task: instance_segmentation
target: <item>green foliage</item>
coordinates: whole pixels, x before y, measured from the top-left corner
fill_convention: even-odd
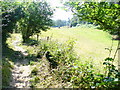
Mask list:
[[[59,66],[59,68],[54,70],[53,71],[54,75],[56,75],[56,79],[61,80],[65,83],[69,82],[73,85],[70,87],[77,88],[117,88],[119,87],[119,83],[120,83],[118,79],[119,78],[115,76],[118,74],[118,70],[117,72],[113,67],[112,70],[115,70],[116,73],[112,74],[109,73],[114,73],[112,72],[114,71],[109,71],[110,72],[107,74],[112,75],[108,77],[104,72],[104,74],[100,73],[96,73],[94,69],[92,64],[90,63],[84,63],[86,64],[82,64],[79,66],[75,66],[75,63],[73,67],[73,65]],[[107,67],[106,71],[108,71],[109,68],[109,66],[108,68],[106,64],[106,69]]]
[[[82,3],[78,1],[76,2],[69,1],[71,2],[68,2],[67,1],[66,6],[70,7],[74,14],[78,16],[80,20],[83,20],[94,23],[95,24],[100,25],[100,28],[106,30],[104,31],[108,31],[111,34],[115,34],[119,35],[119,31],[120,27],[119,22],[120,24],[120,19],[119,14],[120,16],[120,9],[119,11],[120,5],[120,4],[118,4],[107,2],[88,2]]]
[[[15,29],[15,25],[17,21],[21,19],[24,15],[23,11],[21,9],[21,5],[17,2],[12,2],[4,1],[0,1],[0,5],[2,8],[2,12],[0,12],[1,15],[2,13],[2,43],[3,45],[6,44],[6,38],[10,35],[8,34],[13,32],[13,29]]]
[[[78,24],[80,24],[79,18],[78,17],[74,15],[72,19],[71,20],[71,26],[73,26],[73,27],[77,25]]]
[[[75,55],[73,50],[73,46],[75,42],[72,40],[70,40],[63,44],[56,41],[50,40],[52,39],[46,40],[47,39],[43,39],[41,40],[40,40],[38,44],[35,49],[36,49],[36,51],[41,57],[45,57],[45,55],[47,59],[50,63],[51,72],[54,72],[54,69],[58,69],[61,66],[65,66],[69,64],[75,62],[73,61],[77,60],[76,56],[78,55]],[[51,73],[51,76],[48,75],[48,76],[46,74],[42,76],[40,75],[43,75],[39,73],[43,72],[42,70],[40,71],[37,70],[37,71],[33,69],[31,73],[32,74],[32,78],[33,78],[31,82],[32,82],[31,88],[32,87],[37,87],[35,86],[40,84],[39,83],[46,87],[49,87],[45,84],[49,84],[53,85],[53,82],[52,82],[48,80],[47,81],[47,77],[49,77],[48,79],[52,80],[51,79],[53,78]],[[34,76],[36,75],[39,78],[43,78],[39,80],[39,79],[36,80]],[[57,78],[54,78],[53,81],[59,81],[55,79]],[[41,61],[42,63],[41,59],[40,62],[37,62],[41,65]],[[42,67],[41,68],[43,67],[41,66],[37,66],[36,68]],[[40,81],[43,79],[45,81]],[[36,72],[36,74],[32,73],[35,72]],[[48,67],[47,65],[46,67]],[[45,71],[44,73],[46,73]]]
[[[10,62],[10,60],[9,62],[7,58],[4,58],[2,61],[2,87],[8,87],[11,79],[11,68],[13,68],[13,67]]]
[[[52,20],[50,19],[53,13],[53,12],[49,5],[45,2],[12,2],[4,1],[0,1],[0,5],[2,8],[2,13],[1,11],[2,17],[2,31],[3,29],[2,34],[3,38],[2,39],[4,45],[6,41],[7,36],[8,38],[9,33],[12,33],[14,29],[15,32],[22,32],[23,37],[23,41],[27,41],[25,40],[27,39],[31,36],[35,34],[40,33],[41,30],[45,31],[50,28],[48,27],[52,25]]]
[[[67,21],[63,20],[55,20],[54,23],[53,27],[59,27],[66,26]]]
[[[37,34],[41,32],[41,30],[45,31],[50,28],[48,27],[52,25],[52,20],[50,19],[52,14],[53,14],[53,12],[50,7],[46,2],[33,2],[29,3],[27,2],[23,4],[23,8],[22,8],[25,14],[25,16],[20,20],[19,21],[17,24],[18,25],[18,29],[20,29],[22,33],[23,41],[24,39],[23,43],[24,42],[31,36],[35,34]]]
[[[34,61],[30,61],[30,65],[34,65],[36,63]]]
[[[116,67],[113,63],[114,59],[112,58],[108,58],[110,57],[106,58],[104,63],[102,64],[107,66],[106,67],[107,71],[106,69],[107,73],[107,77],[111,77],[111,76],[115,75],[116,78],[118,78],[118,74],[119,74],[117,69],[116,68]]]
[[[31,72],[32,75],[37,75],[38,69],[35,67]]]
[[[25,43],[31,46],[36,45],[38,45],[38,42],[36,40],[32,39],[27,39],[27,41]]]
[[[52,67],[56,67],[55,68],[51,68],[51,73],[55,80],[62,82],[63,87],[66,87],[66,83],[71,89],[71,87],[76,88],[97,88],[95,89],[104,88],[118,88],[119,84],[118,75],[119,75],[118,71],[114,65],[112,63],[113,59],[111,58],[106,58],[104,62],[103,63],[105,66],[105,73],[96,72],[96,71],[93,64],[89,62],[83,63],[82,62],[77,56],[74,52],[73,48],[74,46],[74,41],[72,40],[70,40],[63,44],[59,43],[55,41],[49,40],[41,40],[39,43],[39,44],[36,49],[37,53],[42,57],[45,53],[47,51],[49,52],[49,56],[48,58],[46,54],[46,57],[49,61],[51,63]],[[79,60],[80,64],[79,66],[78,66],[77,62],[78,64],[77,60]],[[56,62],[57,64],[57,65],[55,64]]]
[[[41,40],[39,43],[39,44],[36,49],[36,53],[37,51],[39,56],[40,55],[42,57],[46,51],[49,52],[48,57],[47,57],[52,64],[55,65],[55,61],[57,64],[62,64],[63,65],[71,63],[75,61],[77,59],[75,57],[77,56],[75,55],[73,50],[73,46],[75,42],[72,40],[67,41],[65,44],[62,44],[56,41],[46,40]]]
[[[31,80],[29,81],[32,82],[31,86],[29,87],[34,88],[35,88],[36,83],[38,83],[40,79],[38,78],[40,77],[36,76]]]

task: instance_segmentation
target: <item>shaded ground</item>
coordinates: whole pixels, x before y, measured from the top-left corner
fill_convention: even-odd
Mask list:
[[[61,87],[59,88],[63,87],[61,81],[59,81],[55,80],[53,75],[51,73],[50,64],[48,60],[46,59],[45,55],[41,58],[37,58],[33,56],[31,56],[28,52],[26,47],[29,47],[25,45],[27,45],[28,44],[24,45],[21,45],[22,41],[20,36],[18,35],[14,35],[10,38],[12,39],[7,41],[9,41],[9,47],[12,48],[13,52],[14,52],[13,55],[10,56],[13,62],[14,62],[12,70],[12,75],[10,83],[10,87],[19,88],[29,88],[33,87],[38,88],[56,88]],[[32,72],[34,68],[37,68],[38,72],[37,70],[37,75],[32,75]],[[30,65],[30,61],[34,60],[34,64]],[[36,80],[35,82],[36,78],[38,78],[37,83]],[[33,47],[29,46],[32,47],[30,49],[31,51]],[[13,38],[14,36],[14,40],[12,40]]]
[[[27,64],[29,64],[29,60],[26,58],[25,58],[28,54],[26,50],[19,46],[19,45],[21,42],[20,37],[18,37],[16,36],[15,40],[12,40],[14,41],[10,44],[12,45],[14,50],[17,51],[21,52],[21,54],[16,53],[16,56],[20,57],[16,59],[14,64],[14,68],[12,70],[12,76],[10,84],[11,87],[21,88],[25,88],[23,87],[28,88],[30,87],[30,81],[29,83],[31,71],[31,66]]]

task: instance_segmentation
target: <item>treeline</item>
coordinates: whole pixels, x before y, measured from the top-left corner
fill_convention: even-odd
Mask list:
[[[90,23],[85,21],[81,21],[78,19],[80,18],[75,15],[73,17],[73,18],[66,20],[59,20],[61,19],[55,20],[53,22],[53,26],[51,27],[64,27],[62,26],[75,27],[81,25],[79,24],[83,24]]]

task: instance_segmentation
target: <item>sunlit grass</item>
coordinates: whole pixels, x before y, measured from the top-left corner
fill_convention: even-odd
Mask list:
[[[74,48],[76,52],[80,57],[82,62],[86,61],[90,61],[94,64],[96,68],[100,68],[103,69],[102,66],[101,66],[105,58],[107,58],[109,54],[109,51],[104,48],[110,48],[112,43],[112,39],[111,35],[106,32],[92,28],[88,28],[82,27],[83,28],[77,27],[75,28],[52,28],[46,32],[41,32],[40,38],[41,37],[49,37],[47,36],[54,38],[52,39],[56,39],[60,42],[65,42],[67,40],[71,39],[75,40],[76,44],[75,43],[75,48]],[[115,51],[117,46],[117,41],[114,40],[113,43],[113,47],[112,47],[113,49],[111,55],[113,57]],[[117,57],[116,55],[116,60],[115,64],[117,65]]]
[[[63,28],[52,28],[49,30],[45,32],[43,30],[40,35],[40,38],[45,38],[49,36],[50,37],[53,39],[58,41],[59,42],[63,43],[68,40],[71,39],[73,39],[75,42],[74,49],[76,53],[77,53],[80,58],[81,62],[85,63],[83,62],[87,61],[92,62],[95,66],[96,69],[101,69],[102,71],[103,67],[102,64],[105,58],[107,58],[109,54],[109,51],[104,48],[110,48],[112,43],[112,39],[111,35],[106,32],[102,31],[103,30],[98,30],[93,28],[83,27],[69,28],[65,27]],[[12,34],[10,39],[9,37],[7,41],[7,42],[12,49],[14,47],[9,43],[13,42],[16,37],[16,35],[20,37],[21,41],[22,41],[21,37],[22,38],[20,34]],[[24,45],[20,45],[21,47],[26,48],[29,52],[29,54],[34,54],[34,47],[29,46],[29,47]],[[114,54],[117,46],[117,40],[116,42],[114,39],[113,44],[112,50],[113,48],[111,55],[112,58]],[[117,59],[118,58],[116,55],[116,62],[115,60],[116,67],[118,62]],[[35,38],[37,37],[33,36],[34,39],[37,39]],[[79,62],[77,62],[78,64],[79,66]]]

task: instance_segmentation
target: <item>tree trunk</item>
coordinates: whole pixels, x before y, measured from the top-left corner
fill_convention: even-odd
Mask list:
[[[25,43],[29,38],[30,37],[26,35],[25,37],[23,34],[22,39],[23,37],[23,43]]]
[[[120,46],[119,44],[118,55],[118,72],[120,73]],[[119,76],[119,81],[120,79],[120,75]],[[120,39],[119,42],[120,44]]]
[[[27,42],[26,41],[26,40],[25,36],[21,37],[23,38],[23,43]]]
[[[38,33],[37,36],[37,42],[39,38],[39,37]]]

